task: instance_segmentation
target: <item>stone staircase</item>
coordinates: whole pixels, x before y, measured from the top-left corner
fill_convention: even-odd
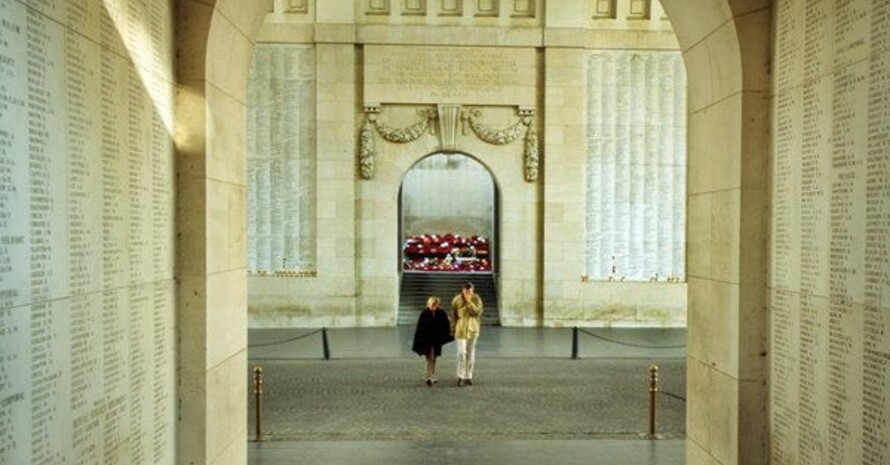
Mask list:
[[[398,325],[415,325],[421,311],[425,308],[427,298],[431,296],[439,297],[442,301],[441,308],[449,312],[451,299],[460,291],[463,284],[467,282],[473,282],[477,293],[483,298],[484,309],[482,320],[482,325],[499,325],[498,301],[495,283],[495,275],[491,273],[407,272],[403,272],[401,280],[399,306]]]

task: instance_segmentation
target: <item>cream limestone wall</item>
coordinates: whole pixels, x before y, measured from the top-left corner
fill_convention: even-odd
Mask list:
[[[214,1],[185,1],[176,2],[177,104],[176,112],[177,184],[177,255],[179,355],[179,411],[177,429],[177,462],[183,464],[242,464],[246,462],[246,357],[247,295],[246,268],[245,104],[246,86],[254,37],[271,2]]]
[[[173,44],[171,3],[162,0],[36,2],[0,1],[0,284],[0,464],[70,463],[174,464],[177,414],[174,254]]]
[[[272,2],[231,0],[183,0],[175,3],[176,79],[171,81],[167,3],[59,2],[32,7],[16,0],[2,3],[4,20],[22,17],[6,13],[23,10],[45,36],[45,58],[83,48],[87,64],[97,56],[108,58],[110,69],[130,69],[104,95],[126,95],[126,117],[115,100],[107,99],[109,181],[149,173],[160,188],[174,182],[163,162],[165,131],[173,130],[176,153],[175,269],[168,263],[173,236],[163,205],[151,221],[138,208],[146,190],[127,196],[108,189],[109,205],[126,196],[124,211],[87,211],[99,202],[69,202],[68,215],[53,213],[50,249],[23,247],[25,234],[5,234],[16,248],[8,276],[18,289],[32,288],[27,296],[5,292],[7,320],[20,308],[45,312],[28,316],[47,319],[29,335],[31,320],[2,326],[21,329],[2,346],[28,350],[2,363],[3,370],[43,369],[29,358],[44,357],[50,367],[27,378],[34,385],[4,384],[4,416],[27,424],[31,413],[46,423],[17,430],[13,463],[69,457],[95,463],[91,447],[113,432],[107,454],[119,463],[245,464],[246,460],[246,360],[247,294],[245,237],[244,126],[246,81],[252,47]],[[694,2],[664,0],[686,59],[690,86],[690,180],[690,220],[688,463],[766,463],[765,326],[765,226],[768,134],[770,2],[757,0]],[[320,78],[341,79],[341,88],[326,97],[333,112],[318,115],[332,144],[329,169],[344,169],[352,174],[327,178],[326,190],[346,190],[345,201],[327,203],[321,227],[334,236],[325,245],[350,243],[318,272],[344,281],[341,292],[355,292],[355,309],[372,309],[370,316],[355,310],[350,318],[374,320],[392,303],[396,284],[385,262],[395,263],[395,248],[378,248],[373,238],[394,236],[392,219],[376,217],[369,207],[393,205],[398,177],[420,156],[438,149],[438,143],[417,141],[412,149],[390,147],[377,179],[385,185],[355,181],[355,138],[363,102],[349,91],[359,94],[358,74],[331,72],[357,68],[362,50],[354,45],[404,35],[413,43],[558,48],[550,63],[577,66],[575,34],[584,42],[594,36],[569,14],[555,15],[544,34],[532,27],[508,33],[453,24],[441,29],[356,26],[355,9],[326,1],[309,11],[320,23],[293,32],[312,39],[336,64],[320,65]],[[515,234],[506,243],[519,265],[503,275],[501,290],[515,302],[504,313],[510,324],[536,324],[544,321],[541,268],[542,245],[543,228],[521,229],[535,215],[547,222],[546,200],[563,194],[524,182],[519,157],[497,159],[481,141],[466,141],[464,148],[496,172],[500,190],[518,199],[501,214]],[[94,365],[89,370],[109,375],[87,391],[111,409],[87,414],[101,423],[123,405],[145,407],[144,399],[160,399],[157,409],[129,416],[129,427],[104,427],[90,421],[71,426],[85,404],[65,406],[67,382],[74,394],[75,363],[95,361],[99,349],[69,343],[66,334],[86,339],[94,321],[103,321],[102,336],[117,337],[101,349],[103,362],[119,361],[116,372]],[[127,250],[125,260],[111,252],[101,266],[95,257],[87,266],[114,271],[105,282],[93,282],[84,295],[71,292],[71,278],[92,279],[78,265],[83,250],[62,238],[68,221],[76,225],[82,209],[92,236],[106,226],[97,217],[107,213],[109,250]],[[42,70],[54,104],[65,96],[44,128],[28,135],[37,143],[43,134],[53,150],[63,146],[56,137],[77,138],[78,120],[56,125],[77,98],[77,82],[57,82],[63,58]],[[33,151],[38,182],[46,173],[55,207],[65,186],[82,195],[71,180],[83,175],[86,186],[94,180],[71,166],[46,167],[62,158],[63,149],[48,160]],[[151,139],[161,142],[157,166],[141,149],[147,133],[136,130],[126,163],[115,147],[143,118],[152,117]],[[156,218],[160,232],[125,245],[122,231],[132,234]],[[133,341],[146,339],[149,325],[140,309],[151,309],[155,345],[142,353]],[[568,148],[558,137],[571,132],[572,122],[564,118],[566,129],[540,124],[541,134]],[[128,20],[150,17],[159,21],[154,29],[122,27]],[[162,105],[175,80],[175,119]],[[171,271],[176,272],[176,338],[173,333]],[[4,41],[12,41],[29,28],[5,28]],[[47,401],[30,413],[25,406],[28,398]],[[4,73],[27,58],[3,61]],[[101,95],[89,77],[87,95]],[[105,246],[87,241],[86,249],[105,251]],[[53,272],[36,280],[31,268]],[[105,144],[93,131],[84,141]],[[559,3],[581,12],[582,2]],[[549,111],[539,94],[539,116]],[[178,372],[174,372],[173,350],[178,350]],[[28,189],[38,203],[48,198]],[[542,64],[548,60],[546,50],[537,52]],[[129,68],[128,61],[155,64]],[[86,6],[84,17],[71,5]],[[531,259],[521,255],[539,247]],[[153,367],[137,377],[139,367]],[[36,443],[26,435],[38,431]],[[547,13],[558,11],[551,1]]]
[[[690,133],[697,131],[714,146],[727,146],[726,156],[741,168],[722,191],[690,190],[691,200],[705,213],[689,220],[689,240],[701,248],[697,265],[689,267],[691,276],[701,276],[697,281],[690,280],[689,440],[687,445],[688,463],[765,463],[763,349],[765,301],[761,279],[765,274],[764,196],[755,183],[765,178],[765,137],[768,132],[767,106],[760,104],[765,94],[770,12],[767,1],[734,0],[703,3],[665,0],[664,5],[675,26],[688,68],[690,94]],[[214,18],[179,14],[182,43],[180,71],[195,80],[184,79],[182,90],[200,89],[200,93],[182,92],[177,121],[191,125],[182,131],[183,147],[199,147],[197,178],[199,186],[208,183],[201,164],[217,155],[228,157],[227,164],[243,164],[243,153],[204,151],[203,143],[219,136],[206,134],[204,121],[214,114],[214,97],[203,90],[212,82],[244,81],[247,74],[250,38],[259,37],[255,28],[268,5],[230,1],[215,4]],[[243,342],[224,344],[201,326],[216,318],[199,287],[181,293],[180,309],[197,315],[189,328],[196,337],[183,348],[182,369],[196,376],[194,396],[183,397],[183,426],[198,428],[193,443],[181,446],[181,451],[196,452],[194,463],[243,463],[244,421],[240,415],[220,416],[212,414],[228,397],[228,388],[218,383],[229,372],[244,376]],[[408,28],[403,32],[418,44],[444,43],[478,45],[472,41],[538,47],[544,39],[550,45],[568,42],[568,49],[576,47],[573,35],[592,36],[571,25],[556,35],[530,29],[500,36],[495,29],[457,27],[440,29]],[[357,247],[358,309],[376,302],[382,309],[392,302],[396,285],[393,272],[378,269],[395,250],[371,250],[375,243],[361,239]],[[357,41],[380,40],[401,34],[397,27],[352,27],[351,13],[336,11],[336,24],[294,28],[293,34],[307,38],[354,34]],[[355,212],[357,236],[372,229],[378,238],[395,235],[390,219],[371,217],[370,210],[359,209]],[[366,206],[393,204],[396,189],[371,189],[373,181],[358,183],[355,196]],[[194,228],[182,229],[182,242],[200,245],[199,252],[215,259],[227,249],[207,246],[207,225],[197,220]],[[406,156],[395,155],[381,175],[396,187],[395,174],[404,171],[423,149]],[[690,143],[690,167],[707,168],[708,145]],[[205,353],[229,353],[234,369],[227,372],[225,364],[209,365]],[[542,323],[544,315],[524,307],[512,312],[515,324],[524,318]],[[529,301],[542,302],[542,295],[502,284],[502,292],[528,296]],[[541,209],[542,187],[521,187],[520,192],[535,192],[541,197],[524,203]],[[207,2],[186,2],[179,8],[187,13],[204,8]],[[211,279],[202,263],[194,280],[203,285]],[[518,161],[512,176],[497,181],[522,183]],[[569,63],[577,62],[573,49],[555,54]],[[516,231],[532,246],[537,232]],[[718,112],[726,123],[717,127],[707,125]],[[540,283],[541,275],[530,270],[526,283]],[[199,220],[209,210],[206,204],[193,210]],[[214,65],[225,63],[230,75],[224,77]],[[244,327],[222,313],[221,318],[233,327]],[[229,405],[242,412],[243,396]],[[582,2],[560,4],[582,11]],[[505,282],[524,282],[516,275]],[[556,128],[547,128],[547,134],[560,134]],[[194,204],[199,205],[207,197],[199,196]],[[470,146],[466,151],[474,155],[479,152]],[[278,30],[278,38],[292,34]],[[308,8],[318,18],[327,16]],[[362,259],[373,254],[384,259]],[[216,439],[232,438],[227,444]],[[725,105],[739,100],[735,107]]]
[[[766,294],[765,290],[768,193],[769,80],[768,73],[771,14],[769,1],[698,2],[693,10],[683,1],[663,0],[663,4],[672,21],[686,62],[688,81],[689,140],[687,201],[688,347],[687,464],[767,464],[766,391]]]
[[[500,146],[489,145],[471,135],[458,137],[457,145],[460,151],[473,157],[490,170],[501,198],[511,200],[501,202],[500,278],[501,318],[503,324],[522,324],[535,321],[536,297],[534,272],[536,268],[537,230],[528,224],[535,224],[539,203],[536,184],[524,182],[520,145],[516,143]],[[374,212],[366,216],[360,213],[361,225],[359,252],[362,276],[369,275],[368,287],[381,283],[376,300],[362,299],[361,308],[371,310],[377,307],[390,325],[395,323],[398,287],[397,276],[401,261],[398,225],[398,188],[405,173],[421,158],[440,149],[438,137],[428,135],[412,143],[386,145],[381,152],[377,177],[358,183],[360,212]],[[487,113],[493,124],[510,121],[513,110],[504,108]],[[399,121],[394,114],[390,121]],[[403,121],[411,121],[407,116]],[[410,115],[412,111],[404,110]]]
[[[347,32],[343,35],[329,34],[328,43],[316,43],[317,71],[316,82],[324,83],[317,88],[316,186],[317,194],[317,274],[313,277],[249,277],[249,285],[251,325],[276,327],[301,325],[314,326],[373,326],[382,324],[371,317],[356,314],[356,228],[357,216],[355,198],[356,182],[355,143],[356,111],[356,50],[352,44],[353,36]]]
[[[454,149],[470,154],[490,168],[497,180],[501,202],[498,275],[502,324],[524,326],[553,325],[685,326],[685,284],[662,284],[641,293],[649,283],[582,283],[580,278],[585,272],[585,181],[583,168],[586,158],[585,99],[575,97],[586,94],[586,52],[592,47],[677,49],[676,39],[657,7],[652,20],[639,21],[632,30],[619,33],[616,21],[628,21],[625,6],[612,13],[623,19],[593,20],[577,14],[565,19],[580,22],[543,26],[541,8],[532,15],[516,15],[510,21],[436,15],[407,14],[399,4],[380,11],[358,1],[353,14],[312,4],[298,13],[278,4],[262,26],[259,41],[276,43],[311,43],[332,40],[357,43],[354,63],[341,62],[325,83],[357,76],[356,91],[319,85],[319,93],[334,89],[340,99],[355,98],[353,134],[338,134],[337,144],[357,154],[357,138],[365,107],[375,108],[377,119],[392,128],[406,127],[423,120],[419,111],[435,112],[435,104],[460,103],[462,111],[481,109],[483,123],[498,130],[518,122],[520,108],[533,110],[544,174],[535,183],[522,182],[521,140],[500,147],[482,142],[462,125]],[[355,189],[355,242],[319,243],[319,266],[342,271],[350,259],[356,259],[357,289],[349,281],[350,277],[320,272],[313,277],[269,276],[248,278],[251,327],[394,325],[398,302],[399,251],[397,193],[406,169],[419,159],[443,148],[435,127],[416,141],[399,145],[376,138],[378,173],[370,180],[358,179],[354,160],[332,172],[319,167],[319,175],[336,174],[340,189],[319,194],[319,221],[332,204],[349,201]],[[307,19],[320,14],[338,16],[337,25],[317,24],[315,30],[308,29]],[[337,114],[345,123],[350,114],[318,100],[318,114]],[[326,134],[320,127],[318,149],[330,147]],[[576,11],[587,11],[587,1],[563,5]],[[512,176],[496,168],[505,162],[518,174]],[[330,163],[320,151],[318,163]],[[530,24],[546,35],[531,33]],[[523,8],[521,2],[503,8]],[[545,48],[551,36],[556,46]],[[405,162],[392,168],[393,159]],[[550,199],[545,207],[542,194]]]
[[[890,289],[890,143],[890,99],[890,54],[886,45],[890,42],[890,3],[869,1],[823,2],[788,1],[780,3],[774,13],[775,34],[773,95],[771,249],[769,285],[770,365],[770,462],[786,464],[821,463],[890,463]]]
[[[401,234],[408,235],[427,234],[433,232],[454,232],[465,236],[480,235],[490,239],[494,233],[495,195],[494,182],[488,170],[473,159],[462,154],[447,155],[437,154],[422,160],[404,175],[401,187]]]
[[[570,11],[584,9],[588,2],[578,2],[572,5],[560,4],[552,19],[548,17],[547,38],[554,38],[555,45],[545,48],[544,83],[545,130],[544,135],[546,158],[544,172],[543,237],[543,325],[555,326],[686,326],[686,283],[585,282],[581,277],[586,274],[586,230],[587,92],[587,60],[591,43],[585,35],[576,33],[576,28],[587,26],[587,20],[581,15],[565,15],[565,6]],[[613,41],[595,43],[595,48],[622,47],[668,49],[676,46],[676,38],[657,31],[647,35],[614,36]]]

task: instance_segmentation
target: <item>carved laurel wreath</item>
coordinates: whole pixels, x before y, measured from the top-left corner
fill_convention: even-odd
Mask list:
[[[422,120],[402,128],[393,128],[379,121],[376,114],[380,109],[366,109],[366,116],[361,128],[359,154],[360,174],[363,179],[373,179],[376,173],[376,149],[374,131],[385,140],[392,143],[408,143],[417,140],[428,130],[432,131],[431,121],[437,118],[436,112],[425,109],[418,112]],[[461,119],[481,141],[494,145],[504,145],[515,141],[524,135],[523,154],[524,179],[529,182],[537,181],[539,160],[538,139],[532,123],[533,119],[530,112],[521,115],[520,120],[509,127],[498,129],[481,124],[481,109],[472,109],[461,113]]]

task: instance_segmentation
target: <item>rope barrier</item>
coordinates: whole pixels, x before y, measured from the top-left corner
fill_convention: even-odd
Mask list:
[[[684,402],[686,401],[686,398],[672,393],[661,390],[657,391],[661,394],[680,400]]]
[[[324,331],[324,327],[304,334],[283,340],[266,343],[253,344],[249,344],[248,347],[249,348],[263,347],[276,345],[283,344],[304,338],[315,334]]]
[[[672,349],[685,348],[688,346],[684,344],[680,345],[656,346],[646,345],[624,342],[612,339],[592,333],[584,329],[578,328],[578,330],[590,336],[609,342],[621,345],[640,348],[655,349]]]

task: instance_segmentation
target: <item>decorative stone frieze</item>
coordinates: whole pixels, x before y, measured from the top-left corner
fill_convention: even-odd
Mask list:
[[[462,119],[477,137],[484,142],[495,145],[504,145],[517,140],[520,136],[524,136],[523,155],[524,179],[529,182],[537,181],[539,160],[538,147],[538,140],[533,123],[534,110],[528,107],[520,107],[519,112],[520,120],[511,126],[500,129],[496,129],[483,125],[480,121],[482,113],[480,109],[472,109],[463,113]]]
[[[424,133],[429,129],[429,121],[432,117],[427,111],[419,111],[423,119],[409,126],[401,128],[393,128],[378,120],[373,116],[368,118],[377,130],[378,134],[386,141],[394,143],[406,143],[415,141]]]
[[[406,127],[393,128],[378,120],[380,109],[379,104],[367,104],[364,106],[365,118],[360,133],[359,159],[360,175],[363,179],[373,179],[376,173],[376,144],[374,134],[375,130],[386,142],[397,143],[408,143],[416,140],[427,131],[431,129],[430,120],[436,118],[436,112],[428,108],[423,108],[418,111],[421,120]]]
[[[389,126],[378,119],[380,104],[364,104],[365,119],[360,130],[359,140],[359,161],[360,175],[362,179],[373,179],[376,173],[376,149],[375,132],[388,143],[409,143],[418,139],[427,131],[435,136],[437,127],[441,150],[445,152],[458,152],[458,125],[462,135],[469,135],[468,129],[482,141],[494,145],[507,145],[523,136],[523,165],[524,179],[529,182],[537,181],[539,161],[538,139],[534,126],[534,109],[530,107],[519,107],[517,112],[520,118],[516,123],[505,128],[492,128],[481,123],[482,109],[478,108],[462,110],[460,104],[439,104],[436,110],[429,108],[418,109],[420,120],[408,126],[395,128]]]

